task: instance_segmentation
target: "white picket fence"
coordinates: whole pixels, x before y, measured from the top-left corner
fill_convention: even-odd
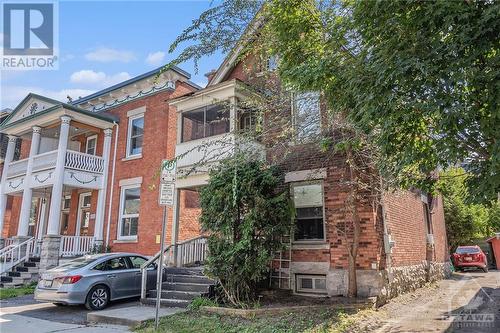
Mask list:
[[[91,253],[94,247],[95,241],[94,236],[62,236],[60,246],[60,257],[70,257],[79,256]]]

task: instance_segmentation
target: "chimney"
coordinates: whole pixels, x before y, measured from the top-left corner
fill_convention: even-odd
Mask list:
[[[207,76],[208,82],[210,82],[216,73],[218,71],[215,69],[210,70],[208,73],[205,74],[206,78]]]

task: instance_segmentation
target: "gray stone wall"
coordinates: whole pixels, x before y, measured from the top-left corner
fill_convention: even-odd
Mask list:
[[[40,258],[40,266],[39,273],[40,275],[45,271],[51,268],[58,266],[59,262],[59,252],[60,248],[61,236],[55,235],[47,235],[43,237],[41,249]]]

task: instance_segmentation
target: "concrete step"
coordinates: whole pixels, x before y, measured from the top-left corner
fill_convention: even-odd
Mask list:
[[[23,272],[38,273],[39,270],[38,267],[16,267],[16,271],[19,272]]]
[[[206,284],[186,283],[177,283],[165,282],[163,283],[162,284],[162,289],[165,290],[181,291],[192,292],[205,293],[209,291],[210,284]]]
[[[214,281],[204,276],[184,275],[171,274],[167,274],[165,281],[166,282],[174,282],[189,283],[202,284],[206,284],[210,285],[215,283]]]
[[[164,299],[160,299],[160,306],[163,307],[169,307],[186,308],[190,304],[190,300],[184,300]],[[147,298],[142,300],[142,304],[155,305],[156,303],[156,299],[154,298]]]
[[[184,267],[169,267],[165,270],[167,275],[187,275],[200,276],[204,276],[203,271],[203,267],[190,267],[192,268]]]
[[[29,257],[29,262],[34,262],[38,263],[40,262],[40,258],[38,257],[31,257],[30,259]]]
[[[30,279],[38,277],[38,273],[22,272],[8,272],[7,276],[12,277],[22,277],[20,278]]]
[[[166,291],[162,290],[161,295],[161,299],[165,299],[184,300],[192,300],[197,297],[201,296],[201,293],[197,292],[181,291]],[[157,290],[152,290],[150,291],[149,292],[149,297],[154,298],[156,298],[157,294]]]
[[[20,287],[25,285],[25,283],[18,283],[12,282],[2,283],[2,288],[13,288]]]
[[[12,282],[13,278],[14,277],[8,276],[1,276],[0,279],[1,282],[7,283]]]
[[[31,262],[27,261],[29,262],[24,262],[23,265],[25,267],[38,267],[39,265],[39,263],[37,262]]]
[[[9,282],[7,283],[10,283],[18,285],[22,285],[27,284],[31,282],[31,276],[30,278],[16,277],[11,277],[12,280]]]

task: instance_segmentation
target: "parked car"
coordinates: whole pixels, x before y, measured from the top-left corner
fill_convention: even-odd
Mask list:
[[[489,271],[488,270],[488,266],[486,256],[480,248],[480,247],[476,245],[474,246],[461,246],[457,247],[456,251],[452,256],[454,267],[458,270],[463,270],[467,268],[476,268],[481,269],[485,272]]]
[[[89,310],[100,310],[106,307],[110,301],[131,297],[140,296],[142,276],[139,268],[149,259],[141,255],[133,253],[108,253],[93,255],[83,256],[46,271],[42,274],[35,291],[35,300],[52,302],[57,305],[71,305],[84,304]],[[153,289],[156,282],[156,264],[152,263],[147,269],[147,289]]]

